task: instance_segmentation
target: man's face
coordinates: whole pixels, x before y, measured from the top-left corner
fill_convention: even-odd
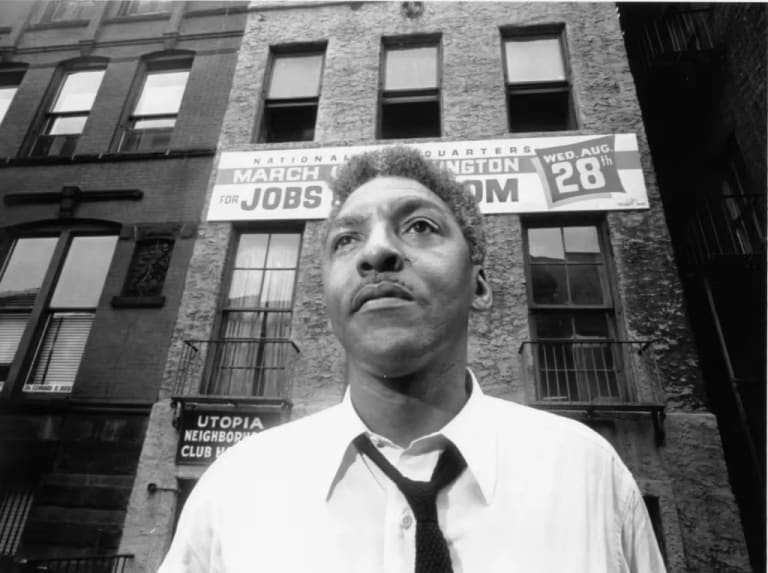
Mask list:
[[[465,352],[468,316],[475,299],[479,279],[486,286],[477,266],[471,263],[468,246],[452,213],[440,198],[417,181],[399,177],[380,177],[363,184],[350,195],[331,224],[324,248],[324,286],[325,298],[334,331],[350,358],[376,374],[394,377],[408,374],[439,360],[455,358],[457,351]]]

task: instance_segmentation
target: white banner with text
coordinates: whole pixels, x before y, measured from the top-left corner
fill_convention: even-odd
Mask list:
[[[407,146],[418,149],[431,161],[451,171],[475,196],[483,214],[621,210],[649,208],[636,137],[633,133],[595,136],[581,135],[516,139],[415,143]],[[328,215],[333,199],[328,183],[348,158],[359,153],[382,148],[387,145],[367,145],[236,152],[222,152],[207,216],[207,221],[321,219]]]

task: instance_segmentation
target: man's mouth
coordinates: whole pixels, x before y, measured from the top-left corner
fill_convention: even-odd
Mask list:
[[[358,290],[353,297],[351,308],[352,312],[356,312],[362,308],[366,302],[382,299],[401,299],[406,301],[410,301],[414,300],[413,295],[404,287],[398,284],[390,282],[381,282],[373,284],[367,284]]]

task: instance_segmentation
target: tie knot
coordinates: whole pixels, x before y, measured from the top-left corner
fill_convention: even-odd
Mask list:
[[[430,481],[426,482],[411,480],[402,475],[376,448],[371,442],[367,435],[362,434],[353,441],[358,451],[366,455],[391,479],[406,498],[418,521],[437,521],[436,502],[438,492],[457,478],[462,472],[466,466],[466,462],[454,444],[449,441],[439,458]]]

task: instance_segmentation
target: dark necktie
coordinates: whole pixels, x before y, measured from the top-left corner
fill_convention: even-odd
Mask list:
[[[449,442],[440,456],[429,482],[415,481],[405,477],[397,469],[393,467],[371,442],[367,435],[362,434],[353,441],[359,452],[368,456],[395,484],[405,497],[416,518],[416,552],[415,573],[453,573],[448,546],[438,524],[436,501],[438,492],[457,478],[467,465],[454,443]]]

